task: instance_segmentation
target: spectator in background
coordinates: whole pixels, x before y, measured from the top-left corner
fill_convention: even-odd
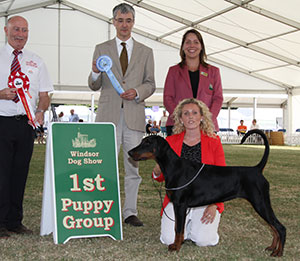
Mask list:
[[[71,109],[70,111],[71,115],[69,117],[69,122],[78,122],[79,121],[79,117],[77,113],[76,115],[74,112],[74,109]]]
[[[58,116],[58,122],[62,122],[63,120],[64,113],[61,111]]]
[[[256,119],[253,119],[252,122],[252,126],[251,124],[250,130],[255,129],[259,129],[259,125],[257,123]]]
[[[149,119],[147,124],[146,125],[145,130],[146,128],[146,134],[151,134],[152,122],[152,121],[153,120]]]
[[[150,129],[150,130],[152,134],[156,134],[160,132],[160,128],[158,124],[157,126],[157,121],[153,121],[153,124],[151,128]]]
[[[167,135],[171,135],[172,129],[174,122],[172,118],[172,115],[175,108],[180,101],[186,98],[195,98],[205,103],[212,114],[212,120],[214,124],[215,131],[219,131],[217,120],[218,115],[222,106],[223,99],[223,95],[220,72],[218,68],[207,63],[206,60],[207,58],[203,39],[200,33],[194,29],[190,29],[183,36],[180,50],[181,62],[174,66],[170,67],[165,81],[163,101],[165,107],[169,113],[169,117],[166,125],[167,127]]]
[[[163,135],[164,136],[165,136],[167,132],[166,131],[166,124],[168,117],[166,114],[166,110],[163,111],[163,116],[161,118],[159,122],[160,129]]]
[[[237,128],[237,134],[240,135],[244,135],[247,131],[247,126],[244,125],[244,121],[242,120],[240,120],[240,124]]]

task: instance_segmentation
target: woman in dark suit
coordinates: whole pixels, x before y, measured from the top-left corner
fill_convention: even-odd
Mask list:
[[[206,104],[212,114],[212,118],[216,132],[219,130],[217,121],[217,117],[222,106],[223,98],[223,94],[220,73],[218,68],[207,63],[206,62],[206,58],[205,46],[201,35],[196,29],[191,29],[184,34],[180,50],[181,62],[178,64],[169,68],[164,88],[164,105],[169,113],[169,117],[167,123],[167,134],[171,135],[174,122],[172,118],[172,115],[175,108],[180,101],[186,98],[196,98]]]

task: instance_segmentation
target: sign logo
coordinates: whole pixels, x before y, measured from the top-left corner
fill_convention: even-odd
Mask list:
[[[78,130],[77,137],[74,138],[76,139],[72,139],[72,146],[75,148],[92,148],[96,147],[97,143],[96,144],[96,139],[93,139],[89,140],[88,138],[88,134],[81,134]]]

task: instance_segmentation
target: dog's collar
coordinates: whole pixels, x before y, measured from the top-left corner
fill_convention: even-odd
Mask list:
[[[189,182],[182,186],[174,188],[169,188],[165,187],[166,190],[179,190],[184,188],[191,184],[198,176],[201,172],[205,165],[206,164],[203,164],[197,173]]]

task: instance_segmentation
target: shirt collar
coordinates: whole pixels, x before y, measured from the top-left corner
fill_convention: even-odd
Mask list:
[[[125,42],[127,46],[127,50],[129,48],[130,50],[133,46],[133,39],[131,36],[128,40],[124,41],[120,40],[117,36],[116,38],[116,42],[117,46],[121,45],[122,42]]]
[[[8,43],[6,45],[6,49],[9,55],[13,55],[14,48]],[[20,55],[22,55],[22,53],[24,53],[24,49],[21,50],[22,52]]]

